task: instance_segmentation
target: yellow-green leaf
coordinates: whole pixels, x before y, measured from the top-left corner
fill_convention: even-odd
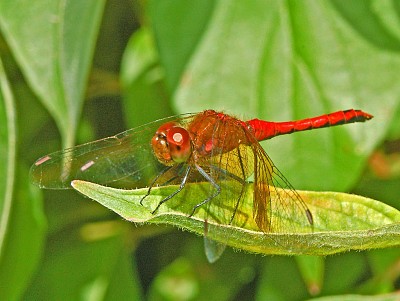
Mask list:
[[[145,223],[171,224],[203,236],[207,227],[207,237],[238,249],[265,254],[277,254],[292,255],[296,254],[325,255],[346,251],[400,246],[400,212],[386,204],[370,199],[354,195],[341,193],[298,191],[314,216],[314,226],[304,225],[309,231],[304,231],[284,233],[264,233],[258,229],[252,218],[253,184],[246,185],[245,197],[243,201],[242,211],[250,217],[241,226],[225,224],[220,224],[208,221],[205,228],[204,213],[198,212],[189,218],[191,208],[199,202],[193,198],[185,198],[185,193],[180,193],[170,200],[161,205],[155,214],[151,213],[161,200],[175,191],[178,186],[168,186],[153,188],[150,194],[140,206],[140,201],[149,189],[124,190],[107,187],[88,182],[76,180],[72,182],[72,186],[81,193],[95,200],[120,215],[127,220],[138,223]],[[196,190],[200,196],[211,184],[205,183],[191,183],[186,185],[185,189],[190,189],[191,196],[196,195]],[[226,214],[229,207],[209,213],[218,221],[218,215]],[[279,211],[271,214],[279,216]]]

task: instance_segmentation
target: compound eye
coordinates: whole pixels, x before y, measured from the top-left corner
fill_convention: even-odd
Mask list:
[[[152,139],[151,143],[154,154],[160,163],[164,164],[165,165],[173,165],[174,163],[170,153],[169,146],[167,140],[167,134],[171,128],[175,127],[178,124],[174,122],[168,122],[159,127]]]
[[[168,130],[166,139],[169,146],[170,155],[173,161],[177,163],[181,163],[186,162],[189,158],[191,154],[191,147],[190,136],[187,130],[179,126],[175,126]]]
[[[166,165],[171,165],[171,163],[173,163],[169,150],[166,140],[166,137],[161,135],[155,134],[152,139],[151,143],[154,154],[157,157],[158,161]]]

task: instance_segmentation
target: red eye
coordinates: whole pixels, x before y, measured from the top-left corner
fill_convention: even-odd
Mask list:
[[[168,122],[160,126],[155,134],[162,135],[166,136],[169,130],[173,128],[178,126],[178,124],[177,123],[172,121],[173,122]]]
[[[160,162],[166,165],[173,165],[174,161],[170,153],[169,146],[167,140],[167,134],[170,129],[177,125],[175,122],[168,122],[159,127],[154,136],[153,137],[151,142],[154,154]]]
[[[170,155],[175,162],[179,163],[186,162],[189,158],[191,154],[191,149],[190,138],[189,134],[187,130],[181,127],[173,127],[168,130],[167,135],[167,142],[169,146]]]
[[[189,158],[191,154],[191,145],[190,138],[189,134],[187,130],[183,128],[178,126],[176,122],[169,122],[159,127],[152,139],[152,147],[155,155],[160,162],[166,165],[172,165],[175,163],[179,163],[186,162]]]

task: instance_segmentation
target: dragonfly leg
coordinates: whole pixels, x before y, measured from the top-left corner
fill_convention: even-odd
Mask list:
[[[191,168],[192,167],[188,166],[185,173],[180,185],[180,187],[174,192],[159,202],[157,206],[152,212],[153,215],[159,208],[162,204],[169,200],[181,191],[184,187],[186,183],[190,173]]]
[[[218,195],[220,194],[221,190],[221,188],[210,175],[205,172],[203,168],[196,164],[195,166],[202,176],[213,185],[216,190],[216,192],[200,203],[194,206],[192,211],[189,217],[193,216],[195,212],[197,209],[210,201]]]
[[[158,174],[153,180],[149,186],[147,193],[141,198],[139,203],[143,206],[143,200],[150,195],[152,189],[159,178],[169,170],[170,170],[172,166],[168,166],[168,167]]]

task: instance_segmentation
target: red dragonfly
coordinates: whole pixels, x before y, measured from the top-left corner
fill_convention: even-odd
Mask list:
[[[213,220],[219,223],[241,225],[247,217],[240,212],[246,184],[250,181],[254,182],[253,217],[256,224],[261,231],[268,233],[284,232],[288,230],[282,220],[290,221],[295,220],[303,224],[313,225],[313,215],[303,200],[273,163],[259,142],[283,134],[369,120],[374,116],[359,110],[350,109],[307,119],[285,122],[270,122],[257,119],[243,121],[224,113],[208,110],[195,114],[186,114],[159,120],[124,132],[117,135],[50,154],[37,160],[30,172],[32,182],[42,188],[57,189],[70,188],[71,181],[77,179],[126,188],[149,187],[147,195],[142,199],[141,204],[151,192],[152,187],[165,185],[178,184],[178,188],[152,209],[153,214],[166,202],[178,194],[185,193],[185,198],[193,205],[181,204],[191,217],[204,207],[204,219],[206,223]],[[193,191],[191,183],[206,182],[210,184],[203,192]],[[217,213],[230,207],[229,217]],[[279,212],[279,218],[271,213]]]

